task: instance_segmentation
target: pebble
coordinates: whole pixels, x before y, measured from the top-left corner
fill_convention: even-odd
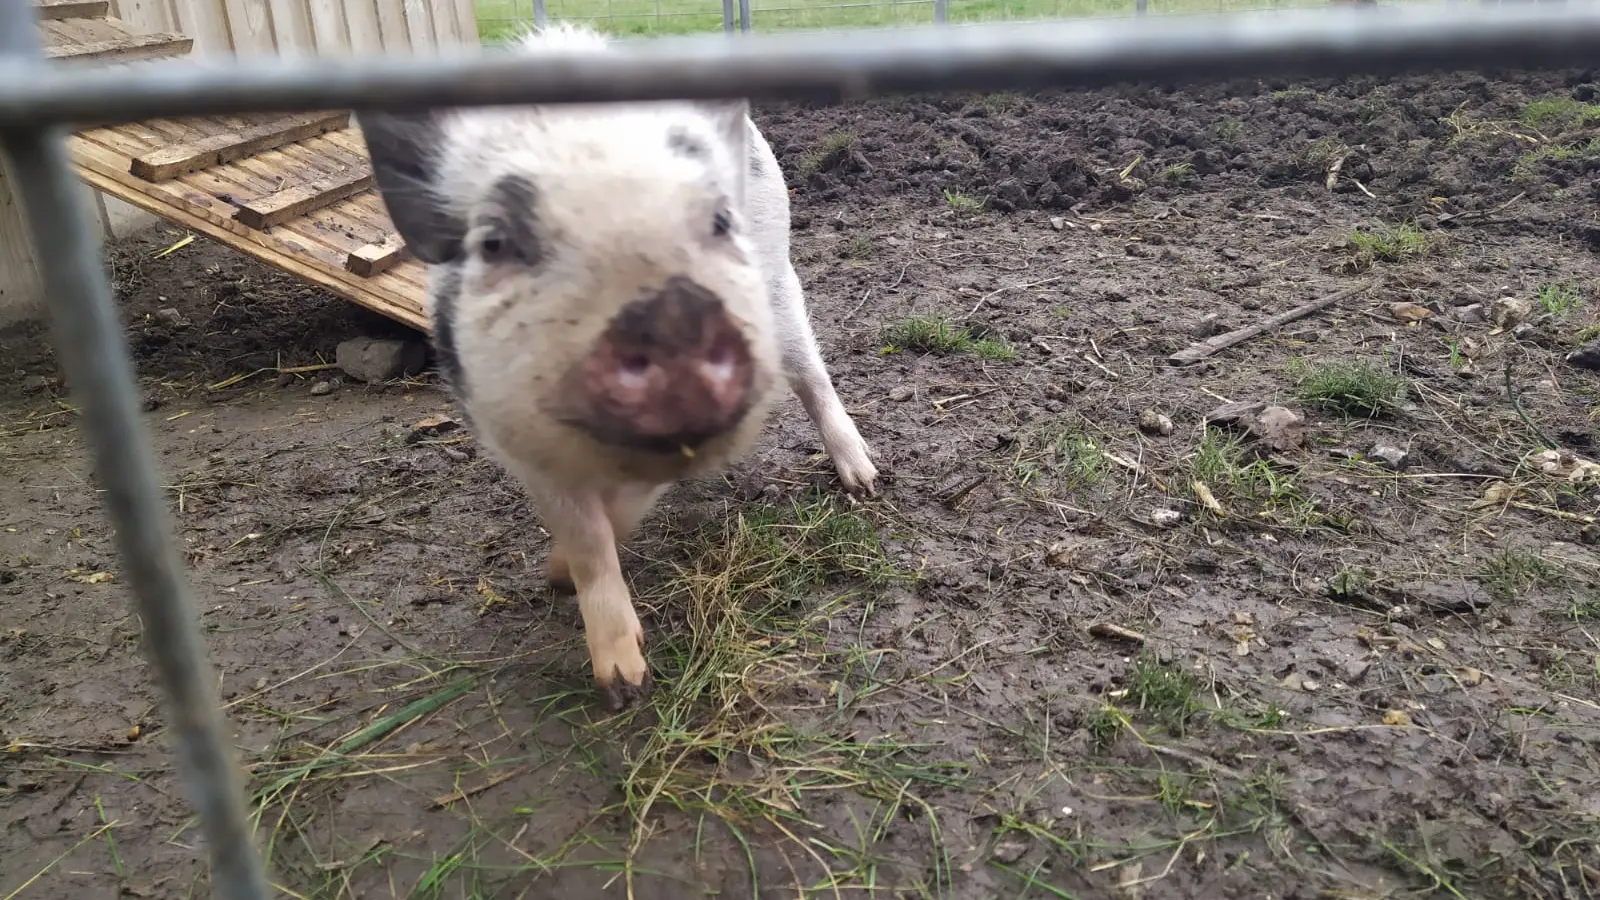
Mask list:
[[[362,337],[343,341],[337,346],[335,361],[338,367],[353,378],[366,383],[379,383],[420,372],[426,363],[426,345],[419,341]]]
[[[889,399],[895,402],[904,402],[909,400],[915,395],[915,389],[908,385],[900,385],[891,389],[888,395]]]
[[[1178,510],[1164,508],[1152,511],[1150,515],[1151,521],[1159,527],[1166,528],[1170,528],[1175,526],[1181,521],[1181,514]]]
[[[1233,248],[1225,248],[1221,250],[1221,254],[1225,259],[1232,260],[1239,260],[1242,256],[1241,251]]]
[[[1054,230],[1059,231],[1063,230],[1065,226],[1065,219],[1062,217],[1051,217],[1049,220],[1050,227]]]
[[[1410,458],[1407,452],[1399,448],[1380,443],[1372,446],[1368,451],[1366,455],[1370,458],[1378,460],[1391,469],[1397,471],[1401,470],[1409,464]]]
[[[1344,680],[1349,684],[1358,684],[1364,679],[1370,668],[1371,664],[1369,660],[1359,658],[1348,661],[1345,665],[1343,671]]]
[[[310,394],[313,396],[322,396],[330,394],[333,391],[334,387],[331,381],[323,380],[319,380],[310,387]]]
[[[1593,370],[1600,370],[1600,339],[1596,339],[1569,353],[1565,358],[1568,363],[1576,367]]]
[[[997,844],[992,853],[992,857],[999,862],[1007,864],[1017,862],[1028,850],[1026,843],[1010,841]]]
[[[1146,409],[1141,414],[1139,420],[1139,428],[1148,434],[1167,436],[1173,433],[1174,425],[1170,418],[1151,409]]]

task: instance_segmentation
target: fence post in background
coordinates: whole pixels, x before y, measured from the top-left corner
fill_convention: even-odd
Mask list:
[[[227,735],[214,673],[208,663],[149,439],[139,416],[135,370],[117,317],[99,237],[93,232],[66,146],[66,127],[54,125],[0,130],[0,152],[9,162],[20,204],[35,246],[49,248],[38,259],[54,347],[71,394],[81,407],[83,436],[93,472],[92,482],[101,492],[126,582],[140,622],[143,647],[165,695],[164,709],[176,753],[175,769],[197,814],[209,858],[212,893],[222,900],[266,900],[270,897],[262,861],[255,851],[244,799],[243,779]],[[47,66],[39,47],[41,31],[30,0],[0,0],[0,55],[12,69]]]
[[[738,0],[740,24],[740,32],[748,34],[751,30],[751,17],[750,0]]]
[[[535,24],[538,29],[542,30],[547,26],[548,20],[546,4],[546,0],[532,0],[533,6],[533,15]]]
[[[735,13],[734,0],[722,0],[723,18],[723,24],[725,33],[730,35],[734,32],[735,24]]]
[[[1136,15],[1141,17],[1146,15],[1148,10],[1148,0],[1136,0],[1135,5],[1135,9]]]
[[[934,0],[933,4],[934,14],[934,20],[936,24],[945,24],[948,19],[948,6],[949,0]]]

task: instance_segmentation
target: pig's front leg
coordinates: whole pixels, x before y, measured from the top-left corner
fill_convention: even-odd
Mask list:
[[[560,547],[561,561],[576,591],[596,682],[610,710],[615,711],[644,698],[651,688],[651,677],[643,655],[644,635],[623,576],[617,552],[617,540],[607,508],[606,498],[597,491],[546,500],[541,511],[553,539],[553,554]]]
[[[876,492],[877,469],[873,463],[871,450],[839,398],[820,354],[804,303],[802,287],[792,264],[785,263],[784,272],[771,285],[785,372],[792,389],[819,430],[825,450],[831,459],[846,489],[852,493],[871,495]]]
[[[619,544],[626,540],[670,484],[653,485],[640,483],[625,483],[608,488],[602,495],[607,517],[611,524],[614,540]],[[575,590],[565,544],[553,541],[547,556],[546,567],[548,582],[557,593],[571,593]]]

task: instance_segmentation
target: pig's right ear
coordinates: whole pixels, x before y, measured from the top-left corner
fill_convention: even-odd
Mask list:
[[[455,260],[461,252],[466,229],[465,223],[449,211],[437,189],[437,155],[444,149],[445,137],[441,122],[434,113],[396,114],[375,111],[358,114],[357,121],[367,145],[379,194],[396,228],[412,253],[425,264],[442,264]]]

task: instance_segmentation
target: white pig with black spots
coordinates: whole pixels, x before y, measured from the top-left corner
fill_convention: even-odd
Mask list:
[[[799,397],[847,491],[871,496],[878,477],[872,453],[837,395],[816,344],[789,249],[789,197],[777,160],[740,100],[441,109],[416,114],[362,113],[357,117],[371,155],[378,191],[409,250],[428,267],[428,309],[436,358],[469,426],[490,455],[522,483],[553,538],[546,570],[553,586],[577,593],[596,682],[613,710],[645,697],[651,682],[642,629],[620,569],[617,548],[672,482],[713,472],[750,449],[785,383]],[[526,36],[516,51],[612,52],[605,38],[586,28],[557,26]]]

